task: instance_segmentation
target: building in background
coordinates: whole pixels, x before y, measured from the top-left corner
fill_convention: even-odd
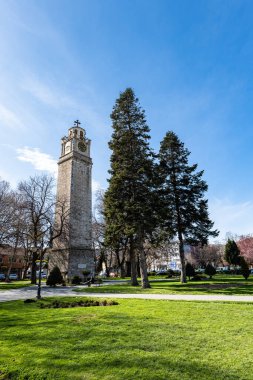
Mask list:
[[[25,268],[26,263],[25,260],[25,252],[23,248],[17,248],[14,253],[14,248],[7,244],[2,244],[4,245],[0,245],[0,273],[6,275],[8,272],[17,274],[18,279],[21,279]]]

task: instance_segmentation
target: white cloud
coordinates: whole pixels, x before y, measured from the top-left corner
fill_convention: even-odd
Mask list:
[[[209,202],[209,207],[211,219],[215,222],[215,226],[220,232],[220,238],[223,239],[225,238],[227,232],[240,235],[252,233],[253,231],[253,202],[249,201],[240,203],[234,203],[227,199],[221,199],[215,198]]]
[[[50,173],[55,176],[57,175],[57,161],[54,159],[48,154],[42,152],[37,148],[33,148],[26,147],[22,148],[19,148],[16,150],[18,154],[17,158],[21,161],[27,162],[31,163],[36,170],[45,171],[46,171]]]

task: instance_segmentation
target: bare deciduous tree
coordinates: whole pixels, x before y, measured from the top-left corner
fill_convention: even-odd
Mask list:
[[[0,181],[0,244],[8,243],[9,237],[10,239],[11,228],[13,220],[13,212],[12,214],[13,208],[13,198],[14,194],[10,187],[9,183],[5,181],[1,180]]]
[[[212,244],[208,245],[191,247],[191,252],[188,258],[187,259],[190,263],[197,267],[206,268],[207,265],[210,264],[216,267],[222,263],[223,256],[223,252],[222,245],[218,244]]]
[[[18,187],[22,202],[22,210],[27,228],[25,230],[25,238],[28,243],[29,241],[29,249],[32,253],[31,283],[36,283],[36,261],[39,260],[39,273],[41,273],[42,261],[46,252],[52,247],[52,244],[55,239],[59,239],[66,231],[69,213],[68,205],[64,201],[58,200],[56,203],[54,192],[53,194],[54,178],[45,175],[40,176],[30,177],[29,180],[21,182]],[[40,292],[41,276],[39,276],[38,298],[40,298]]]

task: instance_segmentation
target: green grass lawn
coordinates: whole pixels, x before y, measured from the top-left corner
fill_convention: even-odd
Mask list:
[[[31,285],[31,281],[29,280],[19,280],[17,281],[12,281],[8,283],[4,282],[0,282],[0,291],[4,290],[17,289],[24,287],[30,286]]]
[[[240,275],[216,275],[212,280],[198,281],[190,281],[185,284],[181,284],[177,279],[164,279],[150,280],[151,289],[142,289],[141,286],[135,287],[130,286],[129,283],[108,285],[85,288],[79,288],[75,290],[82,292],[91,292],[98,293],[102,292],[115,293],[145,293],[168,294],[216,294],[239,295],[253,295],[253,277],[249,277],[247,281]]]
[[[40,309],[37,304],[25,304],[21,301],[0,303],[0,379],[31,380],[52,380],[56,379],[91,380],[169,380],[248,380],[253,379],[252,365],[253,351],[252,337],[253,321],[253,304],[185,302],[144,300],[118,300],[118,306],[58,309]]]

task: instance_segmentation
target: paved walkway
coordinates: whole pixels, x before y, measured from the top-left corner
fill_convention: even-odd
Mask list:
[[[137,299],[166,300],[198,301],[223,301],[238,302],[253,302],[253,296],[243,296],[221,295],[199,295],[161,294],[129,294],[107,293],[82,293],[73,291],[76,287],[59,287],[53,288],[42,286],[42,297],[63,296],[73,296],[92,297],[115,298],[130,299],[128,298]],[[12,290],[0,291],[0,302],[10,301],[15,300],[20,300],[30,298],[35,298],[37,293],[37,286],[28,287]]]

